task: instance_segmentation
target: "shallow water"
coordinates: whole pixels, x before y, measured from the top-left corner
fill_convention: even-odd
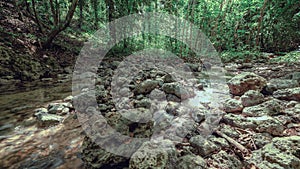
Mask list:
[[[83,133],[80,124],[72,113],[63,123],[51,127],[43,128],[37,125],[37,121],[33,116],[35,108],[45,107],[48,103],[63,99],[71,94],[71,83],[59,83],[57,84],[44,84],[40,86],[31,86],[0,95],[0,110],[1,114],[0,119],[0,168],[82,168],[82,162],[78,156],[83,138]]]
[[[19,90],[17,90],[13,93],[3,94],[0,95],[0,114],[1,112],[0,121],[0,136],[4,134],[8,134],[11,130],[25,122],[23,120],[32,117],[34,110],[35,109],[44,105],[52,101],[61,99],[71,94],[71,85],[67,83],[66,84],[60,83],[62,84],[48,84],[50,85],[45,84],[39,88],[35,88],[31,87]]]

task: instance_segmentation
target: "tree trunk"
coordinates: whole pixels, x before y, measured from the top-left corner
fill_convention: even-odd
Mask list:
[[[54,26],[54,27],[50,32],[47,37],[47,40],[44,42],[43,47],[44,48],[49,48],[51,44],[57,35],[68,27],[73,17],[77,4],[78,0],[73,0],[65,19],[64,23],[59,23],[58,25]]]

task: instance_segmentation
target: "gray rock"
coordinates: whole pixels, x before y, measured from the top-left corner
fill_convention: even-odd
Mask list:
[[[50,103],[48,107],[48,113],[53,114],[62,114],[63,109],[65,108],[64,104],[60,103]]]
[[[116,155],[112,153],[106,151],[100,147],[95,143],[93,143],[90,139],[86,137],[83,142],[82,147],[82,154],[81,152],[83,163],[84,161],[85,168],[97,169],[100,168],[114,168],[127,167],[129,164],[129,159],[126,158],[121,156]]]
[[[48,113],[48,109],[46,108],[39,108],[35,110],[35,115],[43,113]]]
[[[136,87],[134,90],[134,92],[136,95],[141,94],[147,94],[149,93],[159,85],[159,82],[154,80],[149,80],[149,79],[147,80],[142,82],[138,85]]]
[[[270,134],[266,133],[256,133],[253,137],[254,142],[258,149],[262,148],[263,146],[271,142],[272,138],[272,136]]]
[[[158,89],[155,89],[151,91],[150,96],[149,94],[150,99],[154,99],[160,101],[166,100],[166,96],[164,92]]]
[[[175,82],[175,81],[172,76],[173,75],[168,74],[164,76],[163,75],[163,79],[164,83],[170,83]]]
[[[151,101],[148,99],[144,99],[140,100],[136,100],[134,103],[134,106],[137,108],[144,108],[149,109],[151,106]]]
[[[71,102],[73,100],[73,96],[69,96],[65,98],[62,100],[65,102]]]
[[[64,117],[58,115],[45,113],[39,113],[34,115],[37,117],[38,123],[40,126],[44,126],[45,127],[57,124],[63,121],[64,119]]]
[[[298,81],[300,84],[300,72],[295,72],[291,73],[285,76],[286,79],[290,79]]]
[[[213,152],[219,149],[219,148],[216,144],[211,141],[210,141],[206,139],[202,137],[204,136],[198,135],[197,136],[191,137],[190,142],[190,144],[196,149],[196,153],[197,151],[201,156],[205,156],[208,155]]]
[[[245,94],[241,96],[241,101],[243,106],[247,107],[256,105],[262,103],[264,100],[264,95],[259,92],[254,90],[250,90],[245,93]]]
[[[240,100],[232,99],[228,99],[230,100],[225,101],[224,106],[225,112],[231,113],[234,112],[241,112],[243,110],[243,106]]]
[[[247,107],[243,109],[243,114],[250,116],[259,116],[268,115],[273,116],[278,114],[281,113],[282,109],[283,109],[281,105],[279,100],[273,99],[268,101],[267,101],[255,106]]]
[[[212,155],[213,163],[212,163],[215,168],[220,168],[224,169],[227,168],[242,169],[243,167],[242,163],[240,161],[236,156],[229,154],[222,150],[219,153]]]
[[[236,130],[229,125],[221,124],[220,131],[230,137],[234,138],[238,138],[240,135]]]
[[[279,79],[271,79],[267,84],[266,88],[265,89],[267,92],[272,94],[273,92],[278,90],[281,89],[292,88],[297,87],[299,86],[299,82],[295,80]]]
[[[291,100],[300,101],[300,87],[295,88],[285,89],[275,91],[273,94],[274,97],[277,98],[285,100]]]
[[[196,72],[200,71],[198,70],[200,69],[201,71],[201,68],[198,67],[201,67],[197,64],[190,63],[186,63],[189,67],[191,71]]]
[[[269,116],[253,117],[244,117],[241,115],[229,114],[225,114],[227,115],[224,115],[223,119],[226,124],[228,124],[232,125],[236,127],[243,128],[243,129],[250,128],[259,132],[266,132],[271,134],[280,136],[283,135],[284,128],[283,124],[279,121]]]
[[[252,156],[248,161],[247,159],[247,163],[252,163],[259,167],[268,168],[293,169],[300,168],[300,161],[299,157],[300,157],[299,153],[300,151],[299,146],[300,148],[300,136],[291,136],[287,137],[279,137],[273,138],[271,143],[267,144],[262,148],[253,152]]]
[[[193,155],[186,155],[181,157],[180,157],[177,162],[177,164],[175,168],[176,169],[203,169],[207,168],[206,162],[201,156]]]
[[[285,113],[289,116],[293,118],[296,122],[300,122],[300,103],[299,105],[298,103],[299,107],[297,106],[293,106],[295,107],[288,108],[283,111]]]
[[[230,80],[229,79],[228,84],[230,91],[231,94],[240,96],[244,94],[246,92],[250,90],[254,90],[261,91],[266,84],[267,83],[266,79],[260,76],[250,72],[244,72],[238,75],[237,75]]]
[[[177,152],[175,147],[173,143],[169,140],[162,140],[158,142],[154,142],[150,141],[144,143],[132,156],[130,160],[129,168],[132,169],[146,169],[151,168],[164,169],[175,168],[175,162],[177,161],[177,157],[176,156]]]
[[[193,91],[189,91],[185,88],[179,84],[177,83],[166,83],[164,84],[163,84],[162,88],[164,92],[168,94],[172,94],[183,100],[184,100],[193,96],[194,95]]]

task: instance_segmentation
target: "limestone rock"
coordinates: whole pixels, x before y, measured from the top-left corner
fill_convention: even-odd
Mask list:
[[[241,96],[241,101],[243,106],[247,107],[256,105],[262,103],[264,100],[264,95],[259,92],[254,90],[250,90],[245,93],[245,94]]]
[[[297,87],[299,86],[299,82],[298,84],[297,80],[293,80],[281,79],[271,79],[267,84],[266,88],[265,89],[267,92],[272,94],[273,92],[278,90],[281,89],[292,88]]]
[[[210,155],[209,154],[215,151],[219,148],[216,144],[211,141],[210,141],[206,139],[202,137],[204,136],[199,135],[192,137],[190,140],[191,145],[195,148],[197,152],[200,152],[198,153],[202,156]]]
[[[146,169],[151,168],[164,169],[175,168],[174,164],[176,161],[176,149],[174,144],[169,140],[162,140],[158,142],[151,141],[145,142],[132,156],[130,160],[129,168],[132,169]]]
[[[238,75],[237,75],[230,80],[229,79],[228,84],[230,91],[231,94],[240,96],[244,94],[246,92],[250,90],[254,90],[261,91],[266,84],[267,83],[266,79],[260,76],[250,72],[244,72]]]
[[[244,108],[243,110],[243,114],[250,116],[259,116],[268,115],[272,116],[276,115],[280,113],[282,109],[282,105],[281,107],[280,102],[281,101],[274,99],[267,101],[258,105]]]
[[[240,100],[232,99],[227,100],[224,104],[225,113],[226,112],[230,113],[235,112],[239,112],[243,110],[243,106]]]
[[[150,79],[146,80],[142,82],[138,85],[136,87],[134,91],[135,94],[147,94],[149,93],[158,86],[159,82],[154,80],[148,80]]]
[[[285,100],[291,100],[300,101],[300,87],[296,87],[298,88],[293,88],[287,89],[277,90],[276,93],[275,91],[273,95],[276,99],[277,98]]]
[[[179,158],[176,166],[175,169],[203,169],[207,168],[206,162],[201,156],[191,155],[187,155],[183,156]]]

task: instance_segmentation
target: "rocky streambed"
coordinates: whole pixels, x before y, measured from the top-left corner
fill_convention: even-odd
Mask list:
[[[300,70],[294,67],[285,69],[280,65],[267,66],[258,64],[254,66],[250,64],[228,64],[224,66],[229,71],[221,77],[225,81],[212,80],[215,75],[214,70],[219,69],[212,66],[204,66],[198,63],[178,64],[174,65],[177,70],[167,71],[162,71],[159,66],[153,66],[153,61],[149,61],[149,66],[141,70],[138,65],[130,65],[125,62],[113,61],[108,61],[101,64],[97,74],[94,90],[97,106],[88,105],[88,99],[77,109],[78,103],[75,99],[88,95],[91,90],[86,88],[80,88],[81,95],[50,103],[38,109],[32,110],[32,120],[36,121],[34,126],[16,129],[13,134],[1,138],[1,164],[6,168],[152,168],[265,168],[292,169],[300,167],[300,84]],[[187,70],[182,75],[171,73],[179,70]],[[109,137],[109,134],[114,135],[119,137]],[[269,76],[272,72],[278,75]]]

